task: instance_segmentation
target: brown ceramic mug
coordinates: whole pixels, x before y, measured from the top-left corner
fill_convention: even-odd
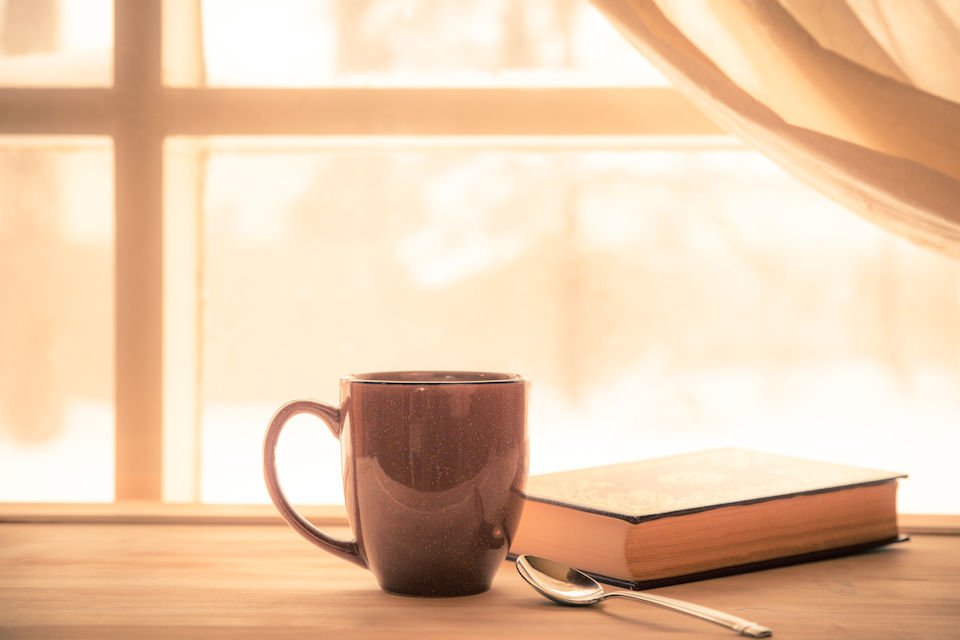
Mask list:
[[[453,596],[475,594],[488,590],[499,566],[506,556],[520,519],[527,468],[526,408],[528,382],[519,375],[499,373],[428,371],[358,374],[341,379],[339,407],[305,399],[283,405],[269,422],[264,445],[264,472],[268,491],[281,516],[299,533],[321,548],[371,570],[384,591],[413,596]],[[355,540],[338,540],[320,531],[293,508],[280,490],[275,464],[275,448],[281,431],[291,416],[305,412],[321,418],[340,441],[346,508]]]

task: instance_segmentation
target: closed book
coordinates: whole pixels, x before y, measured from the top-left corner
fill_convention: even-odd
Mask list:
[[[522,519],[511,545],[511,553],[543,556],[584,570],[600,580],[634,589],[643,589],[847,554],[902,540],[898,529],[896,503],[897,483],[903,474],[737,449],[723,449],[531,477],[528,482]]]

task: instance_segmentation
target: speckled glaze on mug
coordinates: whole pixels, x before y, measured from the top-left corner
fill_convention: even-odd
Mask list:
[[[304,537],[325,550],[370,569],[384,591],[411,596],[461,596],[488,591],[497,570],[506,555],[520,519],[527,468],[526,414],[528,382],[519,375],[501,373],[428,371],[357,374],[342,379],[340,407],[302,399],[288,403],[276,412],[267,430],[264,447],[265,480],[272,499],[284,519]],[[297,413],[310,413],[324,420],[341,443],[345,501],[355,540],[340,540],[323,533],[293,509],[278,486],[275,465],[275,447],[284,423]]]

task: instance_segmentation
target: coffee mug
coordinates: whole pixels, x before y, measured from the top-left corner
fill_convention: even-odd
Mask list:
[[[496,571],[505,558],[520,520],[527,469],[526,413],[528,382],[520,375],[483,372],[411,371],[351,375],[340,380],[340,406],[307,400],[291,401],[280,408],[269,422],[264,442],[264,474],[270,497],[284,519],[306,539],[327,551],[371,570],[383,591],[410,596],[456,596],[480,593],[489,589]],[[337,539],[320,531],[289,504],[278,483],[274,452],[281,431],[292,415],[309,413],[323,420],[340,442],[345,501],[354,540]]]

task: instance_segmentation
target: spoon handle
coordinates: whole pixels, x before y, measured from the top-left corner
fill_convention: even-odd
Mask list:
[[[733,615],[706,607],[667,597],[645,593],[629,591],[611,591],[604,594],[604,599],[611,597],[624,597],[642,601],[647,603],[696,617],[728,628],[744,636],[761,638],[773,636],[771,630],[758,624]]]

